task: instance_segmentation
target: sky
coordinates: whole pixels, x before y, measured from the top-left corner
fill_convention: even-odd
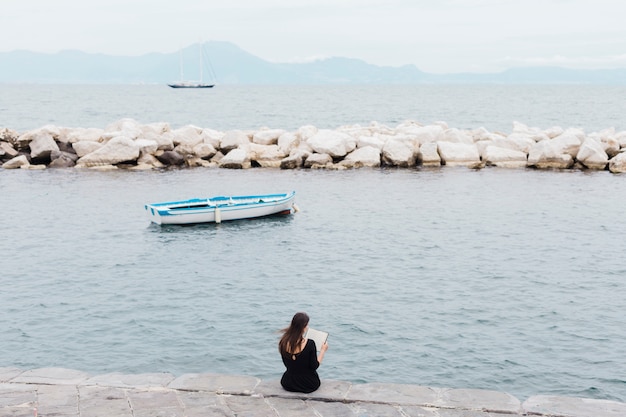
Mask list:
[[[129,56],[157,52],[170,53],[200,41],[229,41],[250,53],[271,62],[302,62],[336,56],[360,59],[371,64],[394,67],[411,64],[423,71],[433,73],[494,72],[521,66],[556,66],[581,69],[626,68],[626,1],[622,0],[225,0],[0,0],[0,52],[19,50],[50,53],[71,49],[87,52]]]

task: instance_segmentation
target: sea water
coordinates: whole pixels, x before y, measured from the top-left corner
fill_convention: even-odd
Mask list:
[[[279,379],[283,369],[277,349],[278,333],[298,310],[309,312],[312,327],[330,332],[329,349],[320,371],[322,378],[362,382],[385,382],[506,391],[523,399],[536,393],[626,400],[625,389],[624,258],[626,183],[623,176],[602,172],[513,170],[490,168],[477,171],[446,167],[439,169],[363,169],[347,171],[190,169],[159,172],[97,172],[69,169],[36,171],[0,170],[2,273],[0,277],[0,365],[28,368],[55,366],[84,370],[91,373],[200,372],[253,375],[265,379]],[[17,86],[1,86],[14,97],[0,106],[3,126],[26,130],[47,124],[102,127],[122,117],[226,129],[266,125],[289,129],[306,124],[329,127],[372,120],[392,124],[410,116],[413,103],[431,100],[436,111],[423,114],[425,121],[442,119],[462,127],[507,128],[515,112],[505,109],[512,96],[484,87],[449,87],[408,88],[406,96],[396,87],[374,91],[356,88],[351,95],[368,97],[344,110],[320,102],[350,103],[343,87],[298,95],[284,87],[251,88],[249,100],[226,99],[219,88],[205,96],[191,93],[197,102],[225,100],[214,115],[190,107],[180,94],[153,86],[114,87],[111,92],[98,86],[71,87],[72,95],[61,86],[24,86],[32,95],[14,95]],[[290,216],[186,227],[163,227],[150,224],[142,206],[150,202],[227,194],[279,192],[295,190],[299,212]],[[570,127],[577,104],[566,105],[575,92],[553,86],[564,106],[539,114],[528,104],[529,125]],[[621,125],[618,115],[594,109],[578,125],[589,130]],[[619,105],[621,99],[598,86],[596,100]],[[369,105],[377,101],[397,103],[398,118],[390,107],[376,113]],[[417,91],[438,93],[439,100],[416,96]],[[248,114],[249,101],[257,102],[261,112]],[[460,103],[493,103],[481,110]]]

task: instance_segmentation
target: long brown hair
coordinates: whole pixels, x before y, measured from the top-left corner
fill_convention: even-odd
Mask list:
[[[282,330],[283,335],[280,340],[278,345],[280,354],[290,353],[290,354],[294,353],[303,340],[303,333],[305,328],[309,322],[309,316],[303,312],[298,312],[293,317],[290,326]]]

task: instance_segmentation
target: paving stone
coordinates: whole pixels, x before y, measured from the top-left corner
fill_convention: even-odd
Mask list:
[[[35,416],[33,408],[19,407],[0,407],[0,415],[3,417],[31,417]]]
[[[575,398],[556,396],[538,395],[528,398],[523,404],[523,409],[529,413],[542,414],[553,416],[566,417],[622,417],[626,416],[626,404],[607,400]]]
[[[79,371],[62,368],[42,368],[26,371],[25,371],[11,380],[10,382],[36,384],[61,385],[76,385],[83,382],[89,378],[89,374]]]
[[[226,405],[221,395],[210,392],[198,392],[178,391],[178,397],[185,411],[187,417],[194,417],[198,416],[207,417],[216,417],[235,416],[232,412]]]
[[[79,409],[81,417],[132,417],[132,411],[125,390],[119,388],[91,386],[88,387],[78,386],[79,396]]]
[[[65,416],[70,417],[79,415],[79,404],[78,391],[76,386],[68,385],[37,385],[37,410],[39,416]]]
[[[521,413],[521,402],[515,397],[507,393],[487,390],[467,389],[444,389],[440,398],[435,405],[447,408],[455,408],[484,411],[506,413]]]
[[[441,389],[414,385],[375,383],[369,383],[365,384],[354,384],[347,395],[347,399],[352,400],[399,404],[428,405],[433,404],[439,400],[441,393]]]
[[[21,384],[0,384],[0,407],[15,406],[32,406],[34,407],[37,401],[37,395],[36,386]]]
[[[154,373],[130,375],[119,373],[110,373],[92,377],[86,380],[82,385],[94,385],[131,388],[166,387],[176,378],[172,374],[166,373]]]
[[[214,374],[207,373],[205,374],[185,374],[173,380],[167,387],[173,389],[195,391],[209,391],[223,393],[232,393],[239,394],[252,393],[254,389],[260,382],[258,378],[243,376],[237,376]]]
[[[324,380],[318,390],[312,393],[307,394],[290,392],[283,389],[278,380],[270,380],[268,381],[261,381],[255,389],[255,393],[259,393],[266,397],[279,397],[305,399],[332,400],[344,400],[351,386],[350,382],[330,380]]]
[[[224,399],[227,406],[233,413],[236,417],[277,417],[277,415],[273,408],[270,407],[261,396],[249,396],[229,395],[225,395]]]
[[[283,417],[319,417],[314,408],[311,407],[308,402],[298,399],[289,399],[274,397],[265,400],[268,405],[275,410],[278,416]]]
[[[360,417],[403,417],[398,406],[387,404],[371,403],[359,402],[350,404],[349,407],[353,409],[356,415]]]
[[[309,401],[309,405],[316,410],[317,413],[322,417],[356,417],[355,411],[347,404],[340,402],[314,401]]]
[[[0,367],[0,383],[6,382],[9,381],[18,376],[23,372],[21,369],[12,367],[6,367],[4,368]]]

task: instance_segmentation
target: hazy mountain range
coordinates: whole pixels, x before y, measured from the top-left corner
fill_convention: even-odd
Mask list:
[[[204,56],[203,79],[221,84],[427,84],[450,83],[539,84],[626,84],[626,69],[578,70],[555,67],[536,67],[514,68],[498,73],[481,74],[471,73],[437,74],[426,73],[411,65],[396,67],[372,65],[358,59],[337,57],[306,63],[275,63],[267,61],[248,53],[232,43],[212,41],[203,44],[201,56],[199,43],[173,53],[151,53],[139,56],[115,56],[68,50],[52,54],[38,53],[20,50],[0,53],[0,83],[112,84],[163,84],[180,79],[181,62],[184,69],[185,79],[199,80],[200,76],[200,57]]]

